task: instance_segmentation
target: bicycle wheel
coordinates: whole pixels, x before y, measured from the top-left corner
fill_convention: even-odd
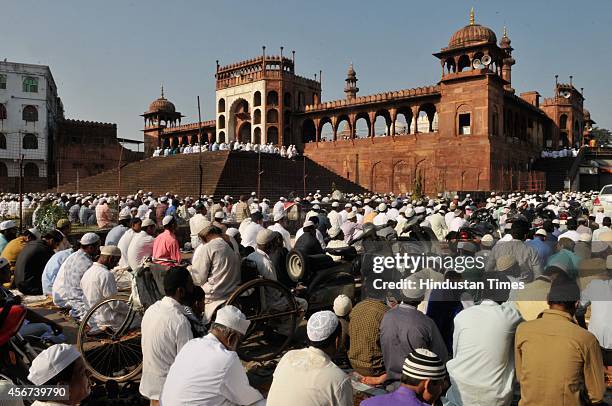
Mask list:
[[[124,295],[116,295],[104,299],[92,307],[83,319],[79,327],[77,345],[82,355],[85,365],[95,378],[104,382],[111,379],[120,382],[127,381],[140,373],[142,366],[141,334],[140,329],[141,314],[135,310],[129,297]]]
[[[291,292],[279,282],[263,279],[256,279],[239,286],[227,301],[225,305],[233,305],[240,309],[251,323],[237,350],[241,359],[248,361],[266,361],[274,358],[288,346],[294,334],[300,310]]]

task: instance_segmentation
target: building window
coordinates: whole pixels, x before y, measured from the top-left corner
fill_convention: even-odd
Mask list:
[[[257,91],[254,94],[254,103],[253,101],[254,106],[260,106],[261,104],[261,92]]]
[[[26,177],[39,177],[39,169],[37,165],[34,163],[30,162],[26,164],[25,165],[23,169],[23,176]]]
[[[29,122],[34,122],[38,121],[38,111],[36,107],[31,105],[28,105],[23,108],[22,117],[24,121]]]
[[[5,106],[3,105],[5,104],[0,104],[0,120],[3,120],[7,119],[7,111]]]
[[[0,74],[0,89],[6,89],[7,83],[7,76],[3,74]]]
[[[27,92],[36,93],[38,92],[38,79],[33,77],[25,77],[23,80],[23,92]]]
[[[225,112],[225,101],[222,97],[218,102],[218,113]]]
[[[7,143],[5,135],[2,133],[0,133],[0,149],[7,149]]]
[[[5,163],[4,162],[0,162],[0,177],[8,177],[8,169]]]
[[[279,142],[279,135],[278,128],[276,127],[269,127],[267,131],[266,141],[267,143],[271,143],[277,145]]]
[[[283,103],[285,106],[286,107],[291,108],[292,102],[292,97],[291,93],[287,92],[284,95],[284,99]]]
[[[560,116],[559,124],[559,128],[562,129],[566,129],[567,127],[567,115],[564,114]]]
[[[271,109],[267,111],[266,119],[267,123],[277,123],[278,121],[278,111],[275,109]]]
[[[36,135],[29,133],[24,135],[22,143],[22,148],[25,149],[38,149],[38,141]]]
[[[225,119],[224,115],[220,115],[218,121],[219,119],[219,129],[224,129],[225,127]]]
[[[272,90],[273,91],[269,91],[267,95],[267,104],[270,105],[274,105],[272,106],[278,105],[278,94],[276,91]]]
[[[459,114],[459,134],[462,135],[470,135],[471,133],[471,120],[470,113],[463,113]]]
[[[253,120],[254,124],[261,124],[261,110],[259,109],[255,109],[254,114],[254,116]]]

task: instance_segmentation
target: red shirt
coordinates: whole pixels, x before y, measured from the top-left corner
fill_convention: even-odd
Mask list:
[[[178,240],[174,234],[168,230],[166,230],[155,238],[153,246],[153,257],[156,259],[170,259],[174,261],[180,262],[181,256]],[[155,261],[161,264],[170,266],[177,265],[173,263],[161,261]]]

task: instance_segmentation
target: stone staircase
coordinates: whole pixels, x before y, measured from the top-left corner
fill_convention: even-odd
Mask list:
[[[257,190],[257,174],[259,166],[261,172],[260,183],[261,196],[276,198],[287,195],[291,192],[301,195],[319,190],[323,193],[330,193],[333,186],[345,192],[363,192],[363,188],[325,168],[308,158],[300,157],[294,161],[271,154],[261,154],[260,165],[258,166],[259,154],[245,152],[220,151],[201,153],[202,173],[202,194],[218,196],[247,194]],[[128,164],[120,170],[116,169],[86,178],[59,187],[60,192],[131,194],[141,189],[159,194],[168,192],[182,196],[197,196],[199,188],[200,158],[199,153],[152,158]]]

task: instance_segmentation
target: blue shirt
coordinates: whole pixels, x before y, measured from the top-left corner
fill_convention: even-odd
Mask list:
[[[8,243],[8,241],[4,235],[0,233],[0,253],[2,252]]]
[[[400,386],[398,389],[391,393],[374,397],[364,400],[359,404],[362,406],[430,406],[429,404],[420,400],[414,391],[404,386]]]
[[[42,286],[43,294],[48,295],[52,294],[52,287],[58,272],[61,266],[68,256],[74,252],[72,248],[67,249],[63,250],[56,253],[50,258],[45,267],[42,274]]]
[[[121,224],[119,224],[111,229],[108,233],[105,240],[105,245],[110,245],[117,246],[119,241],[123,235],[129,228]]]
[[[532,247],[536,250],[541,264],[546,264],[549,258],[552,253],[552,249],[550,244],[546,241],[542,241],[539,237],[535,236],[532,240],[526,242],[526,244]]]
[[[167,209],[165,213],[165,216],[173,216],[173,218],[176,214],[176,210],[177,210],[176,206],[172,205],[170,205]]]

